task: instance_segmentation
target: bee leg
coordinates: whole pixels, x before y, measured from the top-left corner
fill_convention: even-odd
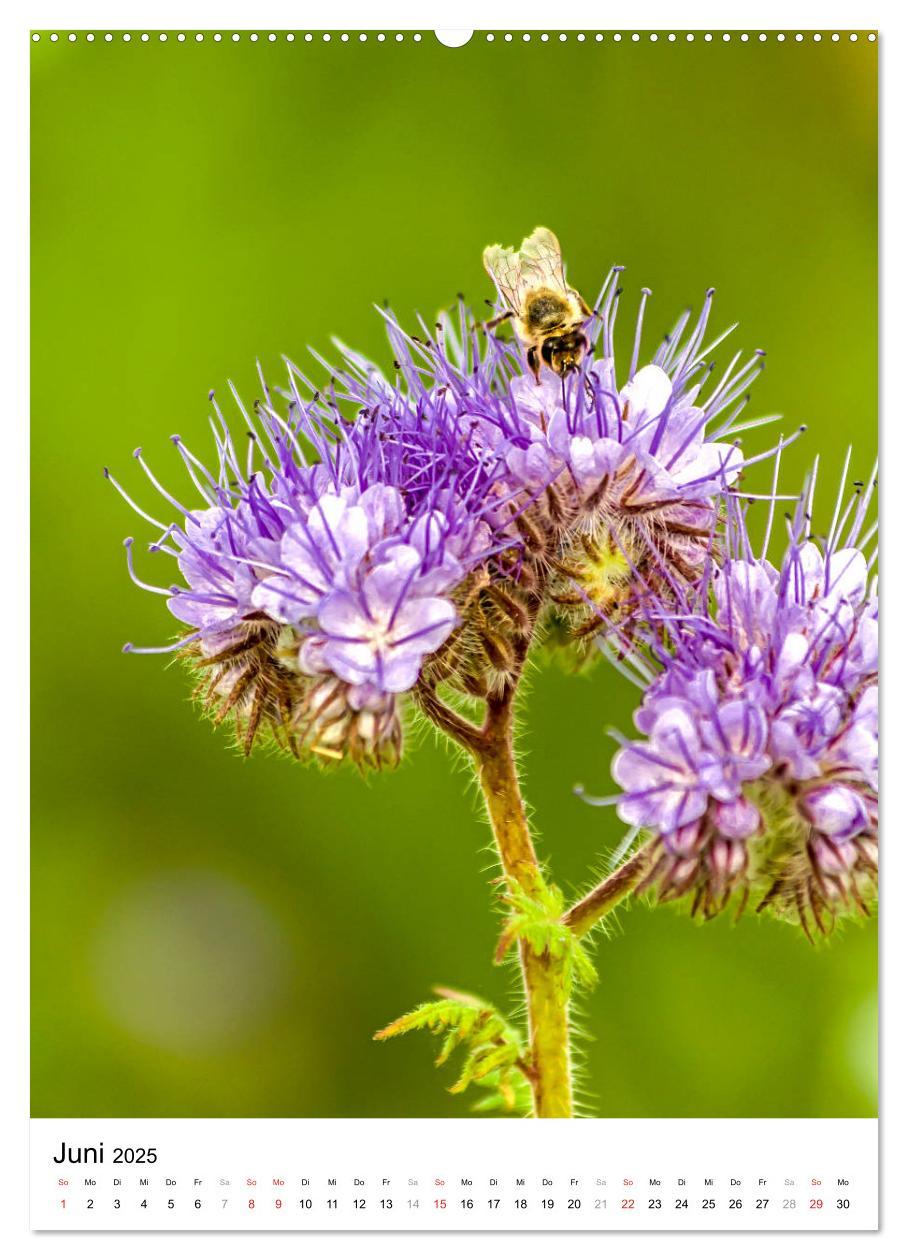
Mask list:
[[[484,331],[489,332],[493,330],[500,324],[506,320],[514,318],[514,313],[508,309],[489,320],[483,322],[482,327]]]
[[[540,383],[541,364],[538,353],[535,347],[530,347],[527,351],[526,358],[528,366],[537,384]]]

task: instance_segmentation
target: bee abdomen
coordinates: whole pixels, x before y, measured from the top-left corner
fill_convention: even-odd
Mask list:
[[[526,314],[526,322],[534,331],[544,331],[559,328],[570,314],[568,303],[553,293],[543,293],[527,301]]]

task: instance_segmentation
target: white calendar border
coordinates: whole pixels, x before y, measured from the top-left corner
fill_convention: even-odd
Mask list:
[[[329,6],[313,4],[303,6],[290,0],[264,0],[254,5],[218,0],[163,0],[155,4],[131,3],[126,10],[114,0],[86,0],[76,8],[65,0],[38,0],[24,7],[27,27],[42,29],[135,29],[142,26],[150,30],[208,29],[232,25],[235,29],[326,30],[418,29],[605,30],[813,30],[826,31],[876,28],[889,5],[863,6],[855,0],[802,0],[737,3],[732,10],[726,0],[691,0],[681,5],[670,0],[652,0],[608,5],[581,0],[560,9],[548,0],[487,0],[445,0],[441,3],[404,0],[370,3],[365,0],[339,0]],[[897,35],[895,17],[886,26]]]
[[[0,931],[8,968],[4,1011],[15,1013],[0,1042],[3,1094],[0,1112],[0,1235],[31,1254],[65,1248],[68,1257],[159,1254],[158,1235],[31,1235],[25,1234],[27,1053],[27,978],[21,965],[27,949],[26,751],[27,673],[20,665],[26,658],[27,561],[22,544],[27,537],[26,447],[27,383],[27,134],[21,124],[27,93],[26,29],[93,25],[208,28],[214,25],[248,26],[252,6],[226,1],[208,4],[165,2],[155,5],[98,3],[21,5],[3,20],[0,80],[6,121],[16,120],[14,134],[4,138],[3,173],[15,172],[13,188],[0,205],[6,262],[1,349],[8,383],[6,422],[7,498],[15,519],[6,536],[6,563],[14,584],[7,590],[15,616],[3,619],[7,665],[15,662],[7,688],[14,704],[0,728],[5,873]],[[906,531],[897,516],[900,487],[886,495],[887,470],[908,468],[908,407],[899,373],[908,335],[904,286],[908,280],[903,226],[908,220],[905,162],[896,151],[908,117],[908,30],[895,5],[860,6],[854,2],[741,4],[730,13],[728,3],[647,3],[611,7],[578,0],[563,15],[571,29],[624,28],[633,23],[645,29],[702,28],[789,29],[882,26],[880,46],[883,104],[883,242],[888,278],[882,289],[883,535],[899,547]],[[905,1188],[896,1175],[908,1166],[908,1079],[901,1066],[908,1061],[908,1016],[895,988],[895,960],[905,956],[906,921],[897,899],[908,886],[908,850],[893,844],[884,854],[881,975],[887,983],[883,1020],[883,1231],[878,1235],[861,1235],[860,1248],[882,1246],[884,1255],[905,1242]],[[551,27],[552,5],[535,0],[509,5],[471,2],[424,5],[393,0],[378,9],[383,25],[410,28],[466,27],[535,29]],[[896,784],[908,741],[888,729],[888,713],[908,709],[908,663],[887,652],[887,624],[896,642],[908,612],[908,591],[893,584],[884,607],[884,773],[891,766]],[[328,23],[317,7],[261,0],[254,8],[255,26],[374,29],[377,5],[332,3]],[[621,1247],[647,1255],[649,1247],[672,1247],[673,1258],[697,1255],[712,1246],[728,1251],[729,1237],[718,1233],[663,1237],[651,1235],[571,1235],[572,1251]],[[240,1234],[169,1236],[168,1256],[250,1255],[261,1246]],[[423,1235],[369,1235],[370,1257],[399,1256],[410,1238],[423,1249]],[[908,832],[905,803],[883,796],[886,833],[899,839]],[[806,1255],[812,1235],[772,1235],[773,1256]],[[826,1233],[815,1240],[824,1256],[855,1249],[851,1236]],[[349,1235],[318,1235],[318,1256],[346,1253]],[[552,1236],[520,1236],[524,1256],[551,1254]],[[431,1238],[433,1251],[460,1253],[466,1242],[457,1234]],[[760,1234],[739,1234],[732,1243],[740,1255],[765,1246]],[[300,1248],[298,1235],[271,1234],[268,1246]],[[471,1235],[468,1246],[484,1256],[486,1236]],[[500,1254],[502,1239],[491,1237],[490,1247]]]

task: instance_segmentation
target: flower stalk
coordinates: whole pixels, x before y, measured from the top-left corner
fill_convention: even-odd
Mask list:
[[[513,710],[514,690],[509,688],[502,697],[490,699],[483,733],[474,750],[476,770],[505,877],[516,884],[530,897],[537,897],[547,889],[531,836],[514,759],[513,736]],[[526,1000],[534,1110],[537,1118],[563,1118],[572,1116],[570,1041],[565,959],[554,957],[550,950],[536,951],[528,940],[519,939],[518,948]]]
[[[652,842],[639,849],[625,862],[567,911],[561,921],[572,930],[576,936],[581,937],[585,935],[638,886],[654,861],[655,846]]]
[[[514,759],[514,688],[507,688],[504,696],[491,698],[482,735],[474,749],[476,770],[505,878],[519,886],[529,897],[538,897],[545,892],[545,880],[535,852]],[[567,986],[565,982],[563,959],[556,959],[548,949],[536,951],[528,940],[519,940],[520,968],[523,978],[529,1036],[531,1081],[535,1115],[539,1118],[563,1118],[573,1113],[570,1092],[570,1053]]]

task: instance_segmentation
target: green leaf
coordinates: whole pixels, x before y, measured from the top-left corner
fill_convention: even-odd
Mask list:
[[[386,1040],[414,1030],[425,1030],[444,1039],[435,1064],[441,1066],[459,1049],[464,1049],[465,1057],[458,1077],[449,1088],[451,1093],[462,1093],[473,1083],[489,1092],[474,1109],[486,1111],[497,1109],[524,1114],[531,1112],[532,1103],[524,1045],[520,1036],[495,1007],[473,995],[446,989],[435,989],[441,1000],[422,1004],[377,1032],[375,1040]]]
[[[557,963],[561,963],[561,981],[565,998],[569,997],[575,982],[590,988],[598,981],[595,968],[584,946],[569,926],[562,922],[565,905],[563,894],[556,887],[549,885],[530,894],[515,882],[510,882],[505,900],[510,912],[496,951],[496,961],[501,962],[515,943],[523,940],[535,954],[546,954]]]

